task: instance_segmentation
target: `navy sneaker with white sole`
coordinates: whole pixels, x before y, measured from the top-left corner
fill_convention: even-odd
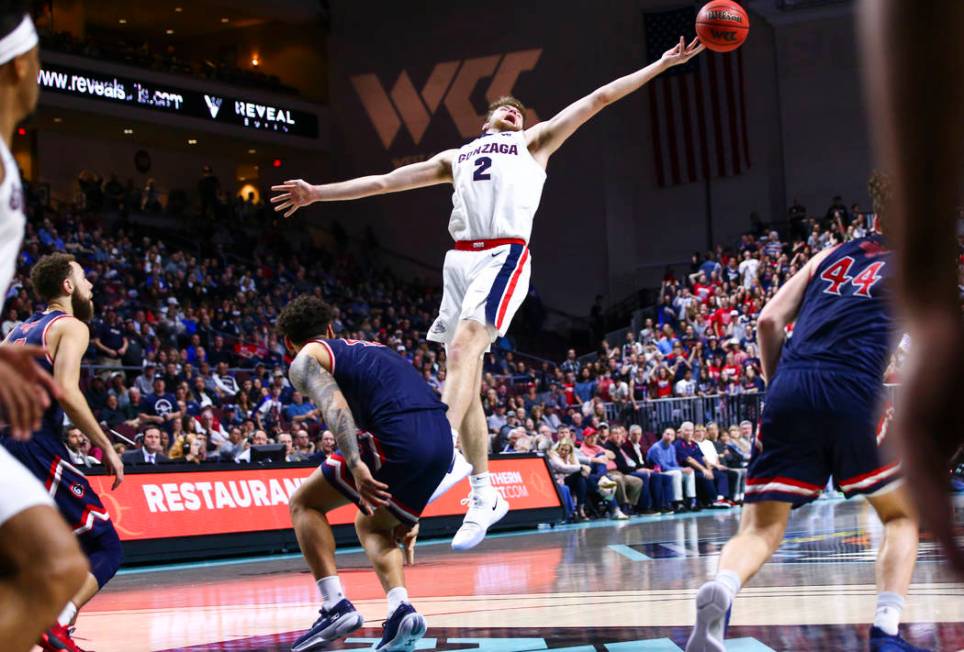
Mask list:
[[[291,652],[306,652],[323,649],[326,645],[359,629],[363,626],[364,620],[362,616],[347,599],[343,599],[329,609],[321,609],[318,618],[309,630],[294,642]]]
[[[416,644],[425,634],[427,630],[426,621],[414,608],[411,604],[403,602],[383,624],[384,632],[381,640],[375,648],[375,652],[410,652],[414,650]]]

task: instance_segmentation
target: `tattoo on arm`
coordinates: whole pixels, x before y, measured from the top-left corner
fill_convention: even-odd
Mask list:
[[[313,356],[302,352],[295,359],[289,368],[289,378],[296,389],[308,397],[322,412],[325,423],[334,435],[340,449],[350,467],[360,460],[357,439],[358,430],[347,403],[334,378]]]

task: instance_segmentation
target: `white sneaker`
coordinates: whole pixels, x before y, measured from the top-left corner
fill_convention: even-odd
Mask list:
[[[709,581],[700,588],[696,597],[697,610],[696,621],[690,637],[685,648],[686,652],[725,652],[724,640],[726,623],[726,615],[731,603],[728,591],[719,583],[715,581]]]
[[[615,520],[628,520],[630,517],[624,513],[618,506],[615,510],[612,518]]]
[[[472,490],[468,498],[462,500],[462,504],[469,504],[469,508],[461,526],[453,539],[451,546],[453,550],[464,551],[474,548],[484,539],[489,527],[503,518],[509,510],[509,505],[496,489],[488,489],[481,492]]]

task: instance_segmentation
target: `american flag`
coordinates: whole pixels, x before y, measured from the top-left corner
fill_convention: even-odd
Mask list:
[[[727,53],[703,52],[685,65],[673,67],[648,85],[654,158],[658,185],[662,187],[690,183],[713,177],[738,175],[750,166],[744,87],[743,59],[741,49]],[[647,61],[655,61],[678,42],[681,35],[689,42],[695,35],[696,10],[693,6],[669,11],[644,14]]]

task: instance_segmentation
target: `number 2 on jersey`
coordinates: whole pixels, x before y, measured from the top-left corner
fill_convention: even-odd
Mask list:
[[[867,298],[871,297],[870,290],[882,277],[879,272],[884,265],[884,261],[877,261],[868,266],[855,277],[850,277],[848,273],[855,261],[852,257],[846,256],[833,264],[820,274],[820,278],[830,283],[823,291],[830,294],[841,296],[841,288],[849,282],[855,288],[853,295]]]
[[[492,158],[483,156],[475,159],[475,164],[477,168],[473,175],[473,180],[477,181],[482,180],[491,180],[491,174],[487,172],[492,163]]]

